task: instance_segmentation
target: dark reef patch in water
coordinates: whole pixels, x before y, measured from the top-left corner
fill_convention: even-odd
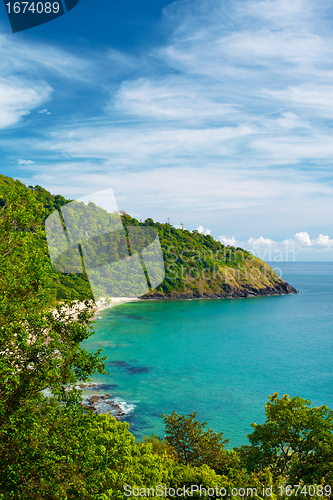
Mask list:
[[[120,360],[119,361],[115,361],[109,362],[109,365],[119,367],[130,367],[130,366],[127,362]]]
[[[118,384],[103,384],[98,390],[104,391],[107,390],[111,390],[115,389],[119,387]]]
[[[115,361],[109,362],[109,365],[121,368],[125,368],[128,373],[132,375],[142,373],[147,373],[150,371],[148,367],[143,366],[132,366],[128,363],[122,360],[117,360]]]
[[[149,369],[146,367],[126,367],[127,372],[131,374],[145,373],[149,372]]]

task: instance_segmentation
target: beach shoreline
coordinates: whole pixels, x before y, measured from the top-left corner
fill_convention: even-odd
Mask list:
[[[105,310],[110,309],[119,305],[130,302],[135,302],[141,300],[138,298],[134,297],[113,297],[109,303],[106,299],[102,298],[95,303],[96,304],[95,309],[95,317],[97,317],[98,313]]]
[[[115,297],[111,299],[102,298],[94,303],[93,307],[94,315],[93,319],[96,319],[99,313],[103,311],[125,303],[138,301],[142,299],[130,297]],[[60,306],[65,307],[66,314],[73,319],[77,319],[79,313],[86,308],[86,303],[78,300],[72,303],[73,307],[71,308],[67,305],[59,303]],[[56,314],[57,309],[53,309],[53,313]]]

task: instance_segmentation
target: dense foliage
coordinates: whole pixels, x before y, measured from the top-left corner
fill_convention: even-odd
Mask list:
[[[310,409],[310,401],[297,397],[290,398],[287,394],[280,399],[276,393],[269,397],[269,401],[266,405],[266,421],[263,425],[252,424],[254,430],[249,436],[251,446],[242,446],[240,453],[247,470],[256,472],[270,468],[273,478],[284,477],[292,484],[297,484],[302,480],[309,483],[314,482],[320,482],[323,477],[328,483],[332,483],[333,477],[333,412],[325,405]]]
[[[26,500],[41,499],[92,499],[102,500],[127,498],[130,493],[141,498],[175,498],[175,491],[188,491],[193,498],[201,498],[199,489],[208,491],[211,498],[219,499],[231,496],[236,499],[251,497],[262,498],[289,498],[291,487],[300,489],[299,498],[331,498],[331,466],[326,462],[331,446],[326,449],[326,455],[303,452],[303,463],[316,464],[317,468],[294,481],[286,474],[277,474],[275,457],[271,453],[272,443],[269,436],[263,437],[260,443],[264,446],[266,456],[265,467],[258,466],[256,472],[251,465],[247,468],[244,464],[248,450],[226,450],[217,433],[203,430],[205,426],[194,419],[194,414],[181,416],[175,413],[165,418],[167,435],[164,440],[155,436],[138,443],[128,429],[128,424],[120,422],[108,415],[96,415],[75,407],[60,407],[54,402],[38,406],[22,416],[22,421],[18,422],[12,416],[6,430],[7,434],[5,442],[0,445],[0,498]],[[281,442],[285,441],[285,422],[291,431],[297,432],[297,426],[281,403],[290,398],[285,395],[280,400],[276,394],[270,397],[277,412],[278,422],[276,432]],[[314,436],[319,437],[322,431],[330,433],[324,418],[317,421],[320,430],[313,424],[312,431]],[[289,454],[297,466],[298,461],[293,448],[289,447]],[[311,410],[306,403],[299,403],[298,410],[303,411]],[[261,428],[267,427],[272,423],[269,416]],[[260,445],[255,444],[252,451],[260,451]],[[248,436],[252,443],[253,433]],[[190,452],[186,459],[186,450]],[[180,443],[185,443],[183,450]]]
[[[210,429],[205,430],[207,422],[201,423],[195,419],[197,413],[195,412],[187,417],[185,415],[181,416],[174,411],[170,416],[162,415],[164,419],[166,432],[165,441],[175,452],[176,459],[181,463],[198,466],[205,464],[211,466],[219,473],[223,473],[226,460],[225,445],[230,441],[222,439],[223,433],[218,434]]]
[[[55,295],[52,286],[52,270],[43,252],[37,243],[42,230],[40,220],[43,215],[43,207],[31,192],[18,185],[8,196],[6,204],[0,210],[0,229],[2,237],[0,243],[0,306],[1,310],[0,323],[0,343],[1,347],[0,370],[0,420],[6,421],[11,413],[19,411],[24,401],[34,402],[39,400],[41,390],[48,388],[59,398],[63,400],[75,399],[75,391],[64,392],[64,385],[74,385],[77,380],[85,380],[93,373],[104,369],[99,353],[93,355],[81,348],[80,343],[91,335],[92,304],[87,303],[82,311],[76,311],[74,304],[58,305],[54,312],[50,308]]]
[[[151,293],[155,298],[167,296],[193,296],[197,297],[212,296],[229,296],[233,293],[246,295],[252,293],[256,294],[261,289],[270,289],[277,283],[282,282],[271,267],[245,250],[231,246],[226,246],[214,239],[211,235],[183,229],[176,229],[171,224],[154,222],[150,217],[141,223],[125,213],[122,218],[125,227],[143,224],[156,229],[161,244],[165,266],[165,278],[156,291]]]
[[[10,440],[1,454],[0,490],[3,494],[3,498],[24,499],[88,499],[124,499],[124,485],[134,488],[154,487],[161,485],[172,487],[194,484],[211,485],[227,485],[226,479],[216,475],[214,471],[206,467],[184,467],[164,454],[152,453],[152,446],[148,443],[136,443],[134,437],[128,430],[128,424],[119,422],[109,415],[96,415],[67,408],[57,408],[50,405],[37,410],[24,420],[24,428],[11,428]]]

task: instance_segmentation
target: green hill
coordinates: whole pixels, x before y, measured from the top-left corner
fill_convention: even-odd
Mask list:
[[[166,275],[164,281],[155,291],[151,291],[146,297],[155,298],[183,298],[220,297],[224,298],[297,293],[295,289],[280,278],[267,263],[255,257],[248,251],[230,246],[226,246],[215,240],[211,236],[188,230],[176,229],[169,224],[156,223],[151,219],[145,219],[144,224],[154,227],[158,233],[162,248]],[[123,215],[123,225],[135,225],[139,222],[127,215]]]
[[[158,299],[175,298],[188,298],[219,297],[223,298],[286,294],[297,293],[295,289],[280,278],[267,263],[255,257],[248,251],[230,246],[226,246],[215,240],[209,235],[204,235],[194,231],[178,229],[167,223],[158,223],[149,218],[142,223],[123,212],[121,217],[124,227],[131,226],[149,226],[155,229],[158,233],[162,249],[165,268],[165,278],[156,290],[151,290],[144,298]],[[63,274],[54,272],[54,283],[56,299],[61,300],[67,298],[80,300],[92,296],[88,278],[85,273],[78,274],[72,273]],[[45,218],[54,211],[71,201],[60,195],[53,195],[39,185],[24,187],[33,191],[36,197],[45,207]],[[0,205],[4,206],[7,192],[17,185],[24,186],[21,182],[0,174]],[[49,259],[46,238],[35,243],[45,248],[45,256]],[[99,295],[103,295],[103,284],[101,280]],[[94,210],[101,211],[99,207],[93,206]]]

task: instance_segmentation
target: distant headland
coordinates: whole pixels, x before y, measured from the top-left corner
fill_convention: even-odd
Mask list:
[[[175,228],[169,223],[154,222],[150,217],[142,223],[124,212],[120,212],[122,222],[124,227],[131,226],[149,226],[154,228],[158,234],[162,250],[165,268],[165,278],[158,287],[140,298],[145,299],[172,299],[227,298],[282,295],[298,293],[296,289],[279,277],[269,265],[242,248],[224,245],[216,240],[210,235],[205,235],[195,230],[191,231]],[[84,273],[80,274],[69,273],[65,274],[55,273],[54,277],[55,295],[56,300],[68,299],[79,300],[92,297],[88,278]],[[41,222],[51,213],[71,201],[60,195],[53,195],[48,191],[40,186],[25,186],[19,181],[6,176],[0,175],[0,205],[5,204],[7,190],[18,185],[23,186],[33,192],[37,199],[43,205],[44,213]],[[49,258],[46,240],[35,242],[45,248],[45,258]],[[102,283],[100,296],[104,296]]]

